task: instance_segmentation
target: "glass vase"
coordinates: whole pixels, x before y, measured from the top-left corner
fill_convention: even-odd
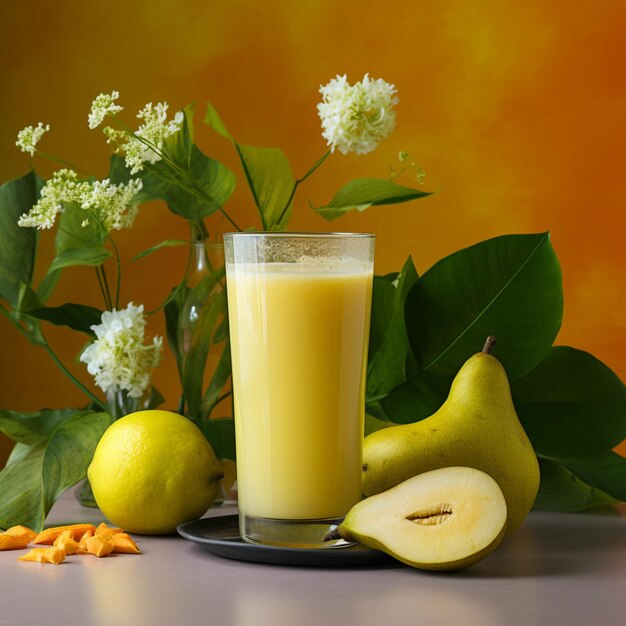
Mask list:
[[[203,242],[191,243],[191,268],[187,277],[187,293],[178,318],[178,340],[181,356],[180,376],[185,399],[184,413],[195,420],[228,418],[232,417],[230,377],[230,351],[228,339],[228,322],[226,305],[223,244]]]
[[[225,472],[227,476],[232,476],[235,470],[233,461],[223,461],[234,456],[234,436],[231,381],[231,368],[226,295],[223,244],[199,241],[190,244],[190,269],[187,276],[185,297],[178,316],[177,335],[180,355],[179,362],[179,372],[183,394],[179,411],[191,419],[203,432],[220,460],[229,470]],[[214,505],[237,496],[234,492],[229,494],[230,484],[225,484]]]

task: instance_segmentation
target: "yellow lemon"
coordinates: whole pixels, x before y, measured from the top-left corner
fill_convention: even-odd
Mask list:
[[[174,532],[178,524],[201,517],[213,502],[219,490],[219,482],[223,475],[221,467],[211,447],[198,427],[186,418],[175,413],[159,410],[146,410],[127,415],[113,423],[105,432],[98,444],[87,473],[98,506],[110,521],[128,531],[141,534],[164,534]]]

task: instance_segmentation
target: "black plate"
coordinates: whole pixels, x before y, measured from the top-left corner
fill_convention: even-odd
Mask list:
[[[375,565],[393,560],[384,553],[369,549],[359,544],[340,548],[318,549],[306,549],[269,546],[244,542],[241,538],[239,532],[237,515],[228,515],[201,519],[179,525],[176,530],[183,537],[196,543],[211,553],[225,558],[262,563],[287,565],[331,567],[350,567],[368,565]]]

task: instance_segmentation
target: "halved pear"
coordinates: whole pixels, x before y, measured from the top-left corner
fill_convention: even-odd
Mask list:
[[[494,479],[482,471],[467,467],[446,467],[415,476],[385,492],[365,499],[353,507],[337,530],[344,539],[359,542],[369,547],[383,551],[412,567],[431,570],[450,570],[468,567],[482,560],[497,547],[505,532],[507,521],[507,507],[502,491]]]

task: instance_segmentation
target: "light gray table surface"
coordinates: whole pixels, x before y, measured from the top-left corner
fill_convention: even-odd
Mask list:
[[[59,566],[16,562],[22,551],[0,552],[0,624],[4,626],[41,625],[78,626],[192,625],[213,626],[304,626],[481,625],[626,625],[626,507],[593,514],[531,513],[521,528],[505,539],[497,551],[483,562],[461,573],[424,573],[399,564],[349,569],[311,568],[255,564],[219,558],[181,537],[135,537],[144,554],[108,557],[74,556]],[[58,501],[48,519],[48,524],[104,521],[98,510],[81,507],[69,491]],[[212,508],[207,515],[234,514],[234,505]]]

